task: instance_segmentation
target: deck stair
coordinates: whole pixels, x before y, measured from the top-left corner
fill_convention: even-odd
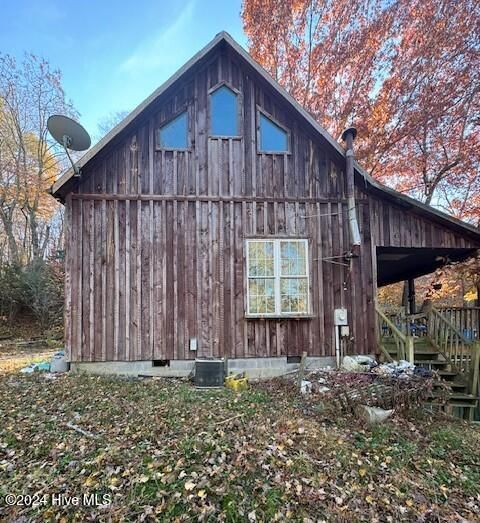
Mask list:
[[[415,330],[422,335],[412,335],[412,330],[399,326],[399,322],[392,321],[382,313],[377,310],[379,321],[379,347],[384,359],[388,361],[405,359],[414,363],[417,367],[421,367],[434,371],[439,380],[435,384],[429,404],[433,408],[443,409],[449,413],[464,419],[473,420],[475,410],[478,404],[478,385],[480,361],[480,347],[477,343],[462,339],[461,334],[448,328],[448,324],[436,315],[429,325],[428,321],[429,317],[425,315],[422,325],[426,328]],[[433,332],[433,328],[442,328],[441,336]],[[445,404],[445,393],[448,399]],[[412,325],[409,319],[408,324]]]

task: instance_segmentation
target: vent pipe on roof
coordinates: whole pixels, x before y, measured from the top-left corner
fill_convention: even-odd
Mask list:
[[[355,198],[354,171],[354,159],[353,142],[357,134],[357,131],[355,127],[351,127],[342,132],[342,138],[346,143],[347,150],[346,153],[346,170],[347,192],[348,212],[350,229],[351,243],[351,255],[358,256],[361,240],[357,216]]]

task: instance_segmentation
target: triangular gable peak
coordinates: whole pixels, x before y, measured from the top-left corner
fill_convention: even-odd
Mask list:
[[[345,152],[344,148],[291,96],[226,32],[221,32],[162,85],[157,89],[83,156],[77,163],[78,167],[86,170],[90,163],[103,155],[128,135],[129,130],[137,125],[148,111],[162,103],[162,99],[170,94],[182,80],[194,73],[195,69],[202,67],[220,48],[227,46],[229,51],[261,82],[284,102],[286,107],[295,113],[307,132],[317,137],[322,147],[327,147],[330,151],[330,156],[343,167]],[[372,178],[359,164],[355,162],[355,171],[357,186],[363,191],[390,202],[395,205],[450,229],[458,234],[465,235],[476,243],[480,243],[480,234],[476,228],[381,184]],[[66,196],[77,185],[72,168],[51,186],[51,194],[63,202]]]
[[[345,152],[341,145],[284,89],[270,76],[268,72],[264,69],[226,32],[221,32],[188,61],[173,75],[141,103],[95,145],[82,156],[77,165],[80,169],[101,152],[129,127],[142,118],[142,114],[154,105],[177,83],[182,81],[193,69],[208,61],[209,57],[222,45],[226,45],[249,67],[297,112],[311,128],[315,132],[321,136],[342,158]],[[65,192],[61,189],[74,175],[73,170],[69,169],[51,188],[51,193],[62,198]]]

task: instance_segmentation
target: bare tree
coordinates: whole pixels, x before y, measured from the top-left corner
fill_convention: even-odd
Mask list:
[[[101,139],[128,115],[130,111],[115,111],[117,112],[112,112],[107,115],[100,120],[97,126],[98,127],[98,131],[95,137],[98,142]]]
[[[61,85],[61,73],[52,69],[47,61],[32,54],[26,54],[23,61],[19,64],[12,56],[0,54],[0,220],[8,246],[9,261],[16,264],[24,264],[34,259],[44,257],[50,240],[51,230],[50,221],[55,214],[56,203],[45,193],[61,171],[64,159],[61,149],[53,142],[48,133],[47,122],[49,115],[57,113],[77,116],[72,104],[67,100]]]

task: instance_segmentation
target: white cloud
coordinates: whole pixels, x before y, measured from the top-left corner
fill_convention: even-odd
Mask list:
[[[190,0],[187,5],[183,8],[178,17],[167,27],[164,26],[159,33],[152,38],[148,38],[141,42],[130,56],[120,64],[120,72],[135,74],[148,71],[156,70],[162,67],[176,65],[179,63],[179,58],[183,58],[183,54],[187,55],[189,51],[189,47],[188,43],[191,30],[190,26],[194,20],[194,14],[195,0]]]

